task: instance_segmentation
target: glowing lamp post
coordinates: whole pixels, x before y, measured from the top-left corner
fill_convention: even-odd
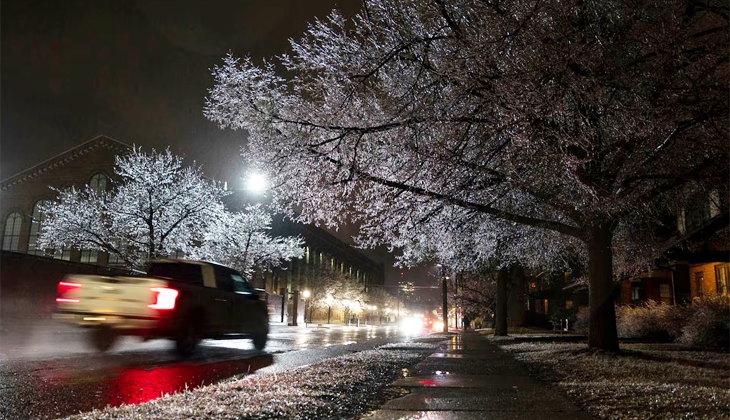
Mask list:
[[[344,300],[342,301],[344,308],[344,318],[345,323],[349,326],[350,322],[349,323],[348,312],[350,301],[348,300]]]
[[[311,295],[309,290],[305,290],[301,293],[305,301],[304,315],[305,329],[307,325],[307,308],[310,295]],[[309,321],[311,324],[311,309],[310,312],[310,316]]]
[[[330,324],[331,322],[331,307],[334,302],[334,299],[332,295],[327,295],[326,299],[325,301],[328,307],[327,323]]]

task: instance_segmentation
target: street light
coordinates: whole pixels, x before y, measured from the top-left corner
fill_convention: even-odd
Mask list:
[[[327,317],[328,321],[327,323],[330,324],[331,322],[331,307],[334,302],[334,299],[332,295],[330,294],[328,294],[325,300],[325,302],[328,306],[328,313]]]
[[[344,321],[349,327],[348,309],[349,309],[350,301],[346,299],[342,301],[344,308]]]
[[[310,296],[311,295],[309,290],[305,290],[301,293],[305,301],[305,312],[304,317],[305,327],[306,329],[307,319],[307,312],[308,300]],[[310,317],[309,321],[311,324],[311,308],[310,311]]]
[[[250,171],[246,177],[246,188],[250,191],[254,193],[261,193],[267,189],[267,180],[264,174],[258,172]]]

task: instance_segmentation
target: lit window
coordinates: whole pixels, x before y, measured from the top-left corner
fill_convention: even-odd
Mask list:
[[[730,292],[728,289],[730,273],[730,264],[723,264],[715,266],[716,278],[716,286],[718,295],[727,294]]]
[[[22,214],[15,212],[12,213],[6,218],[3,238],[2,249],[8,251],[18,251],[21,226],[22,222]]]
[[[80,262],[85,263],[96,264],[98,261],[98,251],[94,250],[91,250],[85,249],[81,251]]]
[[[695,275],[695,287],[696,295],[701,297],[704,293],[703,287],[704,279],[704,273],[702,272],[696,272]]]
[[[573,308],[573,301],[568,300],[568,301],[565,302],[566,309],[570,309]]]
[[[106,191],[107,178],[104,174],[97,173],[92,176],[89,183],[89,187],[98,194]]]
[[[37,245],[38,238],[41,228],[46,216],[40,209],[51,202],[48,200],[38,200],[33,207],[33,209],[28,246],[28,254],[43,255],[45,254],[44,250],[38,248],[38,243]]]

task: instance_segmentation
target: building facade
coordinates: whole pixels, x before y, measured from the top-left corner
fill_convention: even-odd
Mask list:
[[[73,186],[80,187],[87,185],[102,190],[110,188],[114,174],[113,169],[116,156],[130,150],[130,146],[105,136],[99,136],[0,182],[0,215],[3,227],[1,247],[3,251],[8,251],[38,255],[45,255],[45,250],[37,249],[36,242],[44,217],[40,209],[44,203],[55,198],[56,193],[52,188],[61,189]],[[56,251],[54,257],[64,260],[106,265],[120,264],[114,260],[110,261],[105,253],[87,250],[70,249]]]
[[[131,146],[102,135],[8,178],[0,183],[0,213],[3,235],[1,239],[2,251],[53,257],[62,260],[108,266],[122,266],[123,262],[102,252],[76,249],[56,250],[50,255],[46,255],[46,250],[38,249],[36,243],[44,217],[40,209],[45,202],[55,198],[56,193],[53,189],[61,189],[73,186],[80,188],[86,185],[101,190],[109,190],[115,175],[113,170],[116,156],[130,151]],[[285,288],[290,291],[304,288],[312,282],[317,281],[317,274],[325,266],[349,276],[365,286],[383,284],[384,278],[384,267],[322,229],[297,223],[280,217],[274,219],[272,234],[278,236],[301,236],[305,243],[305,254],[303,258],[289,262],[284,268],[258,274],[253,280],[256,287],[264,288],[271,293],[276,293]]]

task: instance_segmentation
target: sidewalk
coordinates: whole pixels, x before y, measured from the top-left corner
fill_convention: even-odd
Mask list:
[[[432,354],[415,367],[407,376],[396,381],[390,386],[407,389],[408,394],[387,402],[378,410],[362,418],[362,420],[451,419],[476,420],[507,420],[518,419],[545,420],[549,419],[582,420],[594,419],[586,412],[581,410],[547,385],[530,377],[524,368],[510,356],[477,332],[460,332],[441,345],[438,352]]]

